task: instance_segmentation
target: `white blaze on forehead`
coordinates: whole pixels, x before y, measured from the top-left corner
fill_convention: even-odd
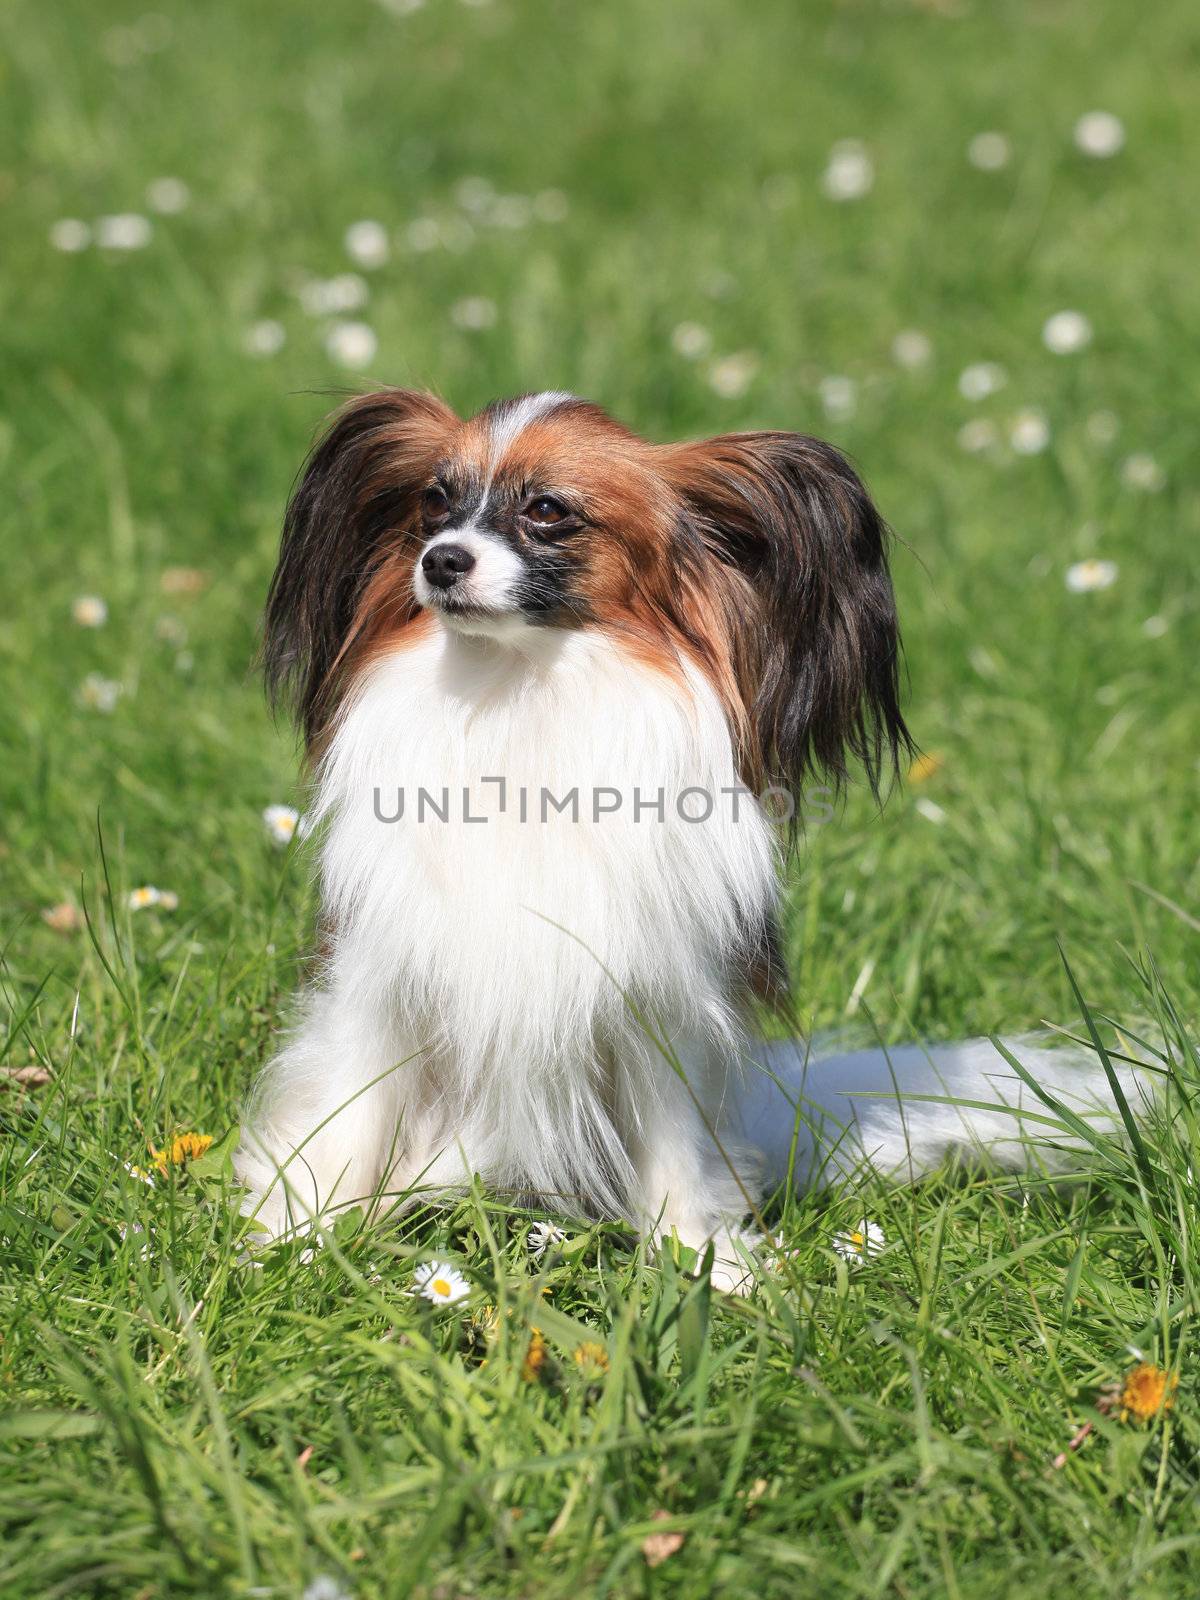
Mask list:
[[[576,397],[565,391],[545,391],[508,402],[489,418],[489,452],[485,493],[505,454],[526,427],[563,404],[574,401]]]

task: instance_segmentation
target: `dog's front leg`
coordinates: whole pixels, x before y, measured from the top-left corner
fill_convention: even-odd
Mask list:
[[[330,990],[309,995],[304,1019],[280,1054],[269,1064],[243,1126],[241,1143],[234,1160],[235,1174],[249,1191],[244,1209],[268,1235],[277,1236],[354,1205],[370,1206],[397,1158],[406,1094],[420,1063],[414,1048],[391,1023],[386,1013]]]

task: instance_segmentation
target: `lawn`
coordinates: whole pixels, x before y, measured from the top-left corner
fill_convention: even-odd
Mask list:
[[[1145,10],[1109,0],[691,0],[162,4],[11,0],[0,19],[2,308],[0,720],[0,1238],[0,1591],[7,1597],[575,1597],[589,1595],[916,1597],[1194,1595],[1200,1585],[1200,1400],[1193,1359],[1200,1265],[1194,1185],[1200,889],[1197,744],[1200,234],[1183,188],[1194,161],[1200,25],[1184,0]],[[833,819],[811,828],[793,871],[787,939],[805,1023],[905,1039],[1086,1023],[1062,954],[1104,1039],[1117,1018],[1171,1056],[1172,1088],[1140,1145],[1104,1139],[1068,1184],[959,1171],[899,1192],[871,1178],[774,1208],[783,1247],[749,1300],[725,1303],[617,1230],[554,1217],[566,1237],[533,1254],[530,1213],[483,1192],[380,1229],[351,1216],[323,1246],[246,1259],[221,1143],[284,1015],[311,940],[310,862],[269,838],[263,808],[304,802],[293,737],[270,722],[251,662],[284,499],[313,429],[341,392],[376,380],[433,386],[462,410],[522,389],[571,388],[660,439],[763,426],[818,432],[853,455],[894,527],[913,731],[928,757],[880,812],[859,785]],[[1173,1403],[1142,1423],[1110,1393],[1142,1358],[1179,1375]],[[411,1295],[416,1268],[437,1258],[464,1272],[472,1292],[450,1308]],[[831,1246],[865,1214],[884,1230],[884,1248],[856,1267]],[[214,1136],[207,1158],[157,1169],[152,1153],[186,1130]]]

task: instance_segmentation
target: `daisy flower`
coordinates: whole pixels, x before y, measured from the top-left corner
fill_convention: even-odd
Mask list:
[[[123,213],[100,217],[97,221],[95,230],[97,243],[103,248],[122,251],[141,249],[148,245],[152,236],[152,225],[146,217],[136,213]]]
[[[548,1248],[560,1246],[566,1239],[564,1230],[546,1221],[540,1221],[531,1225],[526,1241],[529,1254],[536,1259],[540,1258]]]
[[[465,331],[483,331],[494,326],[497,320],[497,308],[494,301],[482,296],[468,296],[456,302],[451,309],[451,321],[459,328]]]
[[[985,418],[975,418],[963,425],[957,436],[958,446],[966,453],[979,454],[991,449],[998,441],[998,434],[994,423]]]
[[[932,343],[926,334],[916,329],[905,329],[898,332],[892,343],[891,350],[892,358],[898,366],[911,370],[926,366],[932,357]]]
[[[1119,569],[1115,562],[1093,558],[1074,564],[1068,568],[1065,577],[1066,586],[1073,593],[1092,592],[1108,588],[1116,581]]]
[[[176,910],[179,903],[177,894],[172,891],[164,891],[152,885],[145,885],[131,891],[128,898],[128,904],[131,911],[138,911],[153,907],[168,911]]]
[[[164,1149],[151,1148],[150,1152],[159,1173],[166,1177],[168,1166],[183,1166],[205,1154],[214,1142],[211,1135],[191,1132],[175,1135]]]
[[[758,364],[757,357],[746,351],[722,358],[713,363],[709,370],[708,377],[711,388],[722,398],[737,399],[745,393],[757,372]]]
[[[347,252],[357,264],[368,270],[378,268],[387,262],[390,252],[390,244],[387,230],[381,222],[365,219],[352,223],[347,229],[344,236],[344,245]]]
[[[267,357],[277,354],[286,344],[286,331],[282,323],[274,319],[261,319],[251,324],[246,330],[243,336],[243,348],[247,354],[259,357]]]
[[[453,1305],[470,1294],[470,1285],[464,1276],[455,1268],[445,1263],[433,1262],[420,1265],[414,1274],[414,1293],[438,1305]]]
[[[310,830],[307,819],[294,808],[284,805],[274,804],[266,807],[262,814],[262,819],[269,837],[273,843],[282,848],[286,846],[294,837],[301,840],[305,838]]]
[[[1078,353],[1090,343],[1093,336],[1092,326],[1088,318],[1078,310],[1063,310],[1054,314],[1046,320],[1042,330],[1042,341],[1052,353],[1062,355]]]
[[[108,608],[106,603],[101,597],[93,595],[84,595],[76,598],[73,603],[71,612],[73,620],[80,626],[91,628],[101,628],[108,620]]]
[[[109,679],[98,673],[90,673],[84,679],[79,691],[79,701],[86,708],[108,714],[114,711],[122,693],[122,687],[119,682]]]
[[[1009,431],[1009,441],[1014,452],[1023,455],[1039,454],[1049,446],[1051,436],[1049,425],[1044,415],[1036,410],[1026,410],[1018,413],[1013,419]]]
[[[858,1265],[864,1260],[879,1253],[886,1243],[884,1231],[879,1225],[865,1218],[855,1228],[834,1234],[831,1247],[842,1257],[853,1264]]]
[[[712,336],[708,329],[695,322],[686,321],[676,325],[671,337],[673,347],[677,354],[688,360],[696,360],[706,355],[712,347]]]
[[[1002,133],[994,131],[985,131],[974,136],[969,143],[967,153],[970,164],[979,170],[990,172],[1001,170],[1008,164],[1011,156],[1011,148],[1008,138]]]
[[[1095,110],[1084,114],[1077,120],[1073,132],[1074,142],[1081,152],[1094,159],[1108,159],[1120,152],[1125,142],[1125,130],[1121,121],[1115,114],[1102,110]]]
[[[55,222],[51,227],[49,235],[51,246],[64,253],[77,253],[85,250],[91,241],[92,229],[80,219],[64,218]]]
[[[1142,632],[1148,638],[1155,639],[1163,637],[1169,630],[1169,620],[1161,614],[1155,614],[1146,618],[1142,625]]]
[[[1126,459],[1121,468],[1121,481],[1127,487],[1144,492],[1155,493],[1159,492],[1165,487],[1166,479],[1165,472],[1153,457],[1144,453],[1135,453]]]
[[[358,321],[338,321],[333,324],[325,338],[325,349],[330,358],[340,365],[349,368],[363,368],[370,364],[377,352],[378,342],[375,332],[368,324]]]
[[[152,180],[146,191],[147,202],[151,209],[162,215],[172,215],[180,213],[186,209],[191,200],[191,193],[187,184],[177,177],[165,176]]]
[[[853,416],[857,407],[857,389],[853,379],[840,375],[830,375],[823,378],[818,385],[818,395],[826,415],[832,420],[846,420]]]
[[[874,165],[866,148],[859,140],[841,140],[832,147],[821,182],[822,190],[828,198],[838,202],[845,202],[862,198],[870,192],[874,182]]]
[[[149,1238],[143,1225],[136,1222],[127,1226],[123,1224],[118,1224],[118,1233],[122,1243],[132,1238],[138,1241],[138,1258],[143,1262],[149,1260],[153,1253]]]
[[[978,362],[970,365],[963,370],[958,381],[959,392],[967,400],[977,402],[987,398],[1004,386],[1007,381],[1007,374],[1001,366],[994,362]]]
[[[337,315],[359,310],[366,306],[369,298],[369,288],[365,279],[355,273],[341,273],[329,279],[310,279],[299,288],[298,295],[302,308],[312,316]]]

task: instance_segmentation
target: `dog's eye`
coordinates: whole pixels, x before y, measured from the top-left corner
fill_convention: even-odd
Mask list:
[[[542,528],[549,528],[568,521],[571,515],[570,511],[558,501],[548,496],[539,496],[528,503],[524,509],[524,515],[529,521]]]
[[[442,519],[449,513],[450,505],[449,499],[443,488],[439,485],[433,485],[425,491],[422,503],[424,514],[429,520],[434,521]]]

